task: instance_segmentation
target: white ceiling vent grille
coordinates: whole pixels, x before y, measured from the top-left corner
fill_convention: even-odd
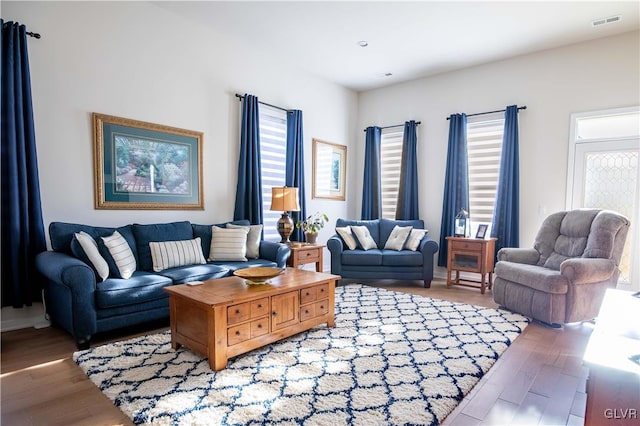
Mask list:
[[[598,27],[604,25],[616,23],[621,21],[621,17],[620,15],[610,16],[612,17],[603,18],[592,21],[592,27]]]

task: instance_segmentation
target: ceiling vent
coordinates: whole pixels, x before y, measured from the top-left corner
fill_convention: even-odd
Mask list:
[[[616,23],[621,21],[621,17],[620,15],[610,16],[612,17],[603,18],[592,21],[592,27],[598,27],[604,25]]]

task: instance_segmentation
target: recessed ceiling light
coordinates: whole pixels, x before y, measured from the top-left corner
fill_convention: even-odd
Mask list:
[[[363,41],[359,41],[358,44],[360,47],[364,47],[363,48],[368,46],[368,42],[365,40],[361,40]]]

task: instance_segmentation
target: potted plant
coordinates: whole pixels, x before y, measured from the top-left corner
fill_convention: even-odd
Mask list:
[[[305,239],[307,243],[315,244],[318,232],[320,231],[329,220],[328,214],[322,213],[317,212],[307,217],[304,221],[299,221],[295,224],[297,228],[302,228],[305,233]]]

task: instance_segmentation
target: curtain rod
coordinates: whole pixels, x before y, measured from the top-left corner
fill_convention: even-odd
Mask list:
[[[258,102],[258,103],[274,108],[287,112],[288,112],[292,111],[278,106],[276,106],[265,102],[259,101]],[[246,96],[236,93],[235,96],[241,101]]]
[[[41,37],[42,36],[38,33],[30,32],[26,32],[27,35],[32,37],[36,39],[40,39]]]
[[[505,112],[506,110],[507,109],[504,109],[500,110],[490,111],[472,114],[468,114],[467,117],[489,114],[494,113]],[[527,109],[527,107],[526,106],[522,106],[517,108],[518,111]],[[450,120],[450,117],[446,117],[446,120]]]
[[[380,127],[380,129],[384,129],[396,127],[404,126],[404,122],[403,124],[393,125],[388,126]],[[415,123],[417,124],[415,125],[419,125],[422,123],[419,121]],[[366,129],[364,129],[364,132],[366,132]]]

